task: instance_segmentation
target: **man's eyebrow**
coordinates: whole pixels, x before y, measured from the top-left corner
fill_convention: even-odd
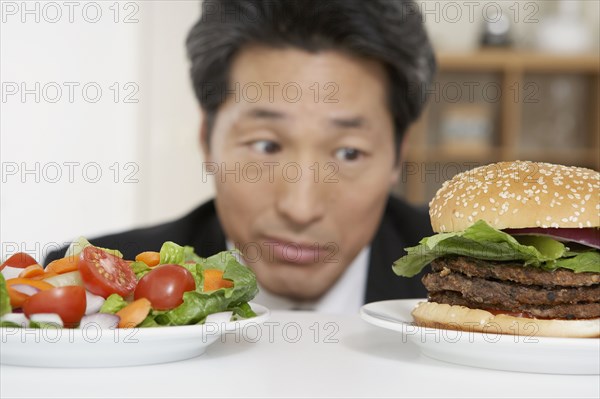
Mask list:
[[[283,112],[271,110],[263,108],[253,108],[246,113],[247,117],[259,119],[283,119],[287,117]]]
[[[365,123],[365,121],[363,117],[357,116],[359,117],[345,118],[332,118],[330,122],[335,126],[337,127],[344,128],[359,128],[364,127]]]

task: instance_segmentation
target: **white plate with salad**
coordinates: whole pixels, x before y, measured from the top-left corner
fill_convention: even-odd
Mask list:
[[[30,256],[20,253],[12,255],[0,267],[0,326],[1,342],[0,361],[4,364],[45,367],[103,367],[151,364],[182,360],[200,355],[225,332],[235,331],[243,335],[246,328],[269,319],[269,310],[262,306],[250,303],[258,291],[254,273],[239,262],[230,250],[205,258],[198,257],[191,247],[183,247],[171,242],[165,242],[159,252],[143,252],[130,261],[123,259],[119,251],[97,248],[81,237],[68,249],[65,257],[51,263],[44,269]]]
[[[203,354],[210,345],[219,340],[224,332],[228,333],[237,332],[242,338],[246,330],[266,321],[269,316],[269,310],[262,306],[250,303],[252,310],[256,313],[255,317],[234,321],[230,320],[231,312],[218,313],[207,317],[206,323],[199,325],[163,327],[158,328],[104,329],[91,325],[85,328],[66,329],[38,328],[39,329],[7,327],[0,328],[1,336],[1,344],[0,359],[2,364],[41,367],[107,367],[155,364],[177,361],[195,357]]]
[[[559,338],[522,335],[503,335],[492,329],[488,334],[471,331],[459,331],[420,327],[414,323],[411,313],[418,303],[427,299],[405,299],[375,302],[364,305],[360,312],[362,318],[370,324],[395,331],[400,333],[399,344],[410,342],[418,346],[422,354],[431,358],[451,363],[483,368],[525,372],[564,374],[600,374],[600,340],[592,338]]]

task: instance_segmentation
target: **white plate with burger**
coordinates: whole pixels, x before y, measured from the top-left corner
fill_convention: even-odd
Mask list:
[[[514,161],[486,165],[457,175],[444,184],[430,203],[430,219],[435,235],[422,239],[416,247],[406,248],[407,254],[393,264],[393,271],[401,277],[414,277],[431,263],[431,271],[421,279],[428,292],[428,300],[421,303],[392,301],[365,305],[361,316],[371,323],[403,332],[404,337],[420,346],[426,356],[455,363],[506,370],[575,374],[600,374],[600,226],[600,173],[589,169],[525,161]]]
[[[492,320],[484,332],[477,332],[472,329],[463,331],[417,326],[410,312],[421,302],[427,303],[425,299],[407,299],[376,302],[364,305],[361,309],[361,317],[366,321],[376,326],[400,332],[402,343],[410,342],[417,345],[424,356],[451,363],[483,368],[523,372],[591,375],[600,374],[600,339],[539,337],[532,335],[534,328],[524,323],[524,335],[508,335],[499,333],[498,328]]]

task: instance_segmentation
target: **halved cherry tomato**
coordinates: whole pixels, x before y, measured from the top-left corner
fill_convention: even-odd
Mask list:
[[[7,266],[17,268],[25,268],[30,265],[37,264],[37,262],[34,258],[27,254],[22,252],[18,252],[20,253],[16,253],[7,259],[0,267],[0,271]]]
[[[216,269],[205,269],[204,272],[204,281],[203,290],[204,292],[216,290],[222,288],[229,288],[233,287],[233,282],[229,280],[223,279],[223,271]]]
[[[135,290],[134,299],[147,298],[151,303],[153,308],[157,310],[170,310],[180,305],[183,301],[183,294],[188,291],[192,291],[196,288],[194,279],[192,275],[188,270],[181,266],[172,264],[158,266],[149,272],[140,279]]]
[[[29,319],[33,314],[42,313],[55,313],[59,315],[64,323],[65,327],[72,327],[76,326],[84,315],[86,307],[86,300],[85,289],[80,286],[67,286],[63,287],[57,287],[47,290],[38,292],[27,299],[23,304],[23,311]]]
[[[98,248],[92,246],[88,246],[82,251],[78,265],[80,273],[86,289],[92,293],[106,298],[110,295],[114,293],[118,294],[123,297],[127,297],[134,291],[137,281],[136,276],[125,260],[110,254]]]

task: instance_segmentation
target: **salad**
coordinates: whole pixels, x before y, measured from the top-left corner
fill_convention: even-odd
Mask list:
[[[230,311],[233,319],[256,317],[248,302],[258,293],[255,275],[251,270],[237,261],[234,251],[225,251],[204,259],[195,254],[192,247],[165,241],[159,252],[142,252],[132,261],[124,259],[119,251],[96,247],[82,237],[69,246],[64,258],[53,261],[45,269],[26,253],[17,253],[6,260],[0,267],[0,327],[61,328],[83,328],[92,323],[103,328],[158,327],[203,324],[209,314]]]

